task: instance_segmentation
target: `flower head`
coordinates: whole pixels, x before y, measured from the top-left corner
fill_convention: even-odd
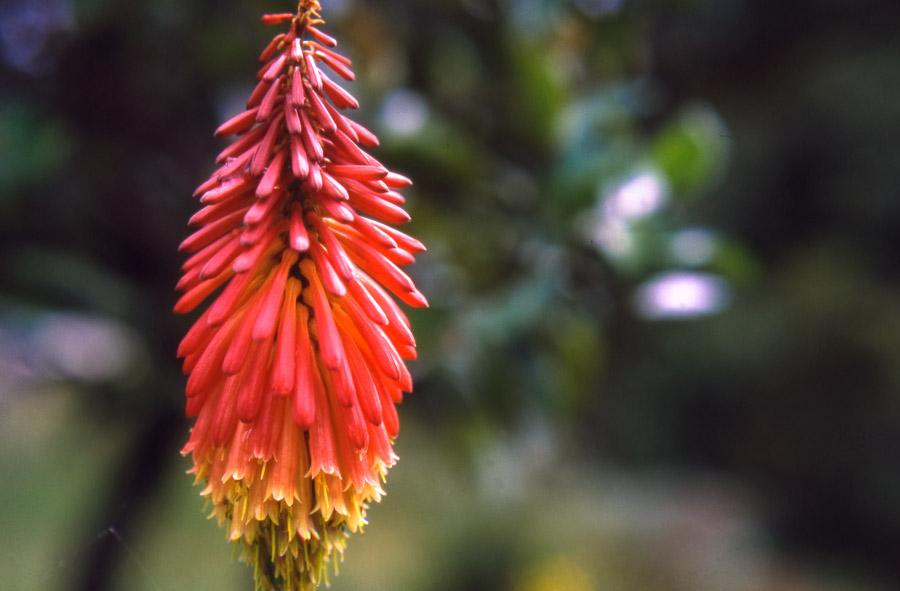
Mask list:
[[[217,136],[235,138],[217,159],[219,167],[195,192],[203,206],[189,221],[197,229],[182,243],[181,250],[189,254],[178,287],[183,293],[174,310],[186,314],[216,294],[179,346],[187,379],[186,414],[196,420],[183,453],[192,455],[194,473],[218,520],[227,526],[230,538],[244,547],[244,558],[254,566],[258,589],[310,590],[326,579],[328,563],[343,552],[348,534],[363,527],[368,503],[381,499],[384,476],[397,459],[391,446],[400,429],[396,407],[413,385],[405,361],[417,356],[408,320],[393,298],[417,308],[428,304],[403,269],[424,246],[392,226],[410,221],[399,190],[411,184],[407,178],[390,172],[365,150],[379,144],[373,133],[341,113],[359,104],[331,75],[353,81],[352,62],[335,51],[336,41],[322,31],[317,0],[301,0],[297,13],[264,15],[263,24],[287,26],[262,53],[258,82],[243,111],[218,127]]]

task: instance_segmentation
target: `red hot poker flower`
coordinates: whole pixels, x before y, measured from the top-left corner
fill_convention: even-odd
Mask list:
[[[192,455],[194,472],[220,523],[228,525],[229,537],[243,546],[245,559],[254,565],[258,589],[309,590],[325,580],[327,564],[344,550],[347,534],[363,527],[367,505],[383,496],[381,484],[396,457],[391,446],[400,429],[396,408],[413,384],[404,361],[415,358],[415,343],[408,320],[393,298],[418,308],[428,304],[402,269],[424,248],[420,242],[390,226],[408,221],[399,190],[412,184],[406,177],[390,172],[364,149],[377,146],[377,137],[340,111],[358,107],[357,100],[333,80],[333,75],[352,81],[351,61],[335,51],[336,41],[320,30],[319,2],[302,0],[297,13],[264,15],[264,25],[287,25],[287,31],[276,36],[262,54],[257,85],[244,110],[221,125],[215,134],[235,139],[217,158],[219,168],[195,192],[203,206],[189,221],[196,229],[180,246],[188,255],[178,287],[183,293],[174,310],[186,314],[217,293],[181,343],[178,352],[187,375],[186,414],[196,420],[183,453]]]

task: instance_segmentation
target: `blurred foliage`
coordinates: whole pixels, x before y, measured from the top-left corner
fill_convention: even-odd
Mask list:
[[[434,306],[411,315],[420,344],[415,393],[404,406],[399,462],[364,537],[354,540],[334,589],[569,591],[882,590],[900,585],[900,289],[897,278],[900,243],[900,54],[896,32],[900,9],[892,0],[803,0],[787,6],[726,0],[383,0],[323,0],[330,27],[357,63],[361,119],[383,138],[377,156],[417,180],[409,194],[414,232],[430,247],[412,272]],[[190,320],[170,315],[192,189],[209,170],[219,144],[210,135],[217,122],[235,111],[251,87],[255,56],[271,34],[258,24],[258,13],[292,8],[282,1],[9,0],[0,8],[0,465],[11,486],[0,489],[0,588],[16,591],[72,590],[248,589],[249,573],[233,563],[223,533],[201,516],[202,504],[177,453],[189,426],[180,417],[184,381],[173,353]]]

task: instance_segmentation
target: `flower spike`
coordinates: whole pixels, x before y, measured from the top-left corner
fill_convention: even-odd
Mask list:
[[[412,386],[405,360],[415,358],[415,344],[408,321],[392,297],[418,308],[428,304],[403,269],[425,246],[390,225],[409,221],[399,190],[412,184],[408,178],[388,170],[365,150],[379,144],[374,134],[342,113],[359,102],[320,68],[323,64],[341,79],[354,80],[351,61],[335,51],[338,41],[323,31],[318,0],[300,0],[296,13],[264,14],[263,25],[285,27],[262,52],[257,84],[244,110],[221,125],[214,133],[232,142],[217,158],[218,169],[195,193],[202,206],[191,219],[192,233],[179,248],[189,256],[182,269],[176,313],[188,313],[208,300],[207,306],[178,348],[187,379],[185,413],[195,421],[183,453],[191,456],[196,479],[219,521],[253,567],[258,591],[311,591],[328,579],[328,564],[338,565],[350,534],[362,528],[369,503],[380,501],[386,471],[398,460],[391,446],[400,429],[396,407]]]

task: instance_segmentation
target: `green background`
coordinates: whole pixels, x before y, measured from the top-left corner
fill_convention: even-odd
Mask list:
[[[892,0],[799,0],[790,3],[729,0],[323,0],[328,27],[356,63],[359,118],[382,137],[377,157],[417,181],[408,193],[413,232],[430,247],[411,272],[433,308],[411,314],[420,346],[415,392],[402,406],[398,464],[364,535],[353,539],[334,590],[473,591],[737,591],[886,590],[900,588],[900,161],[900,6]],[[183,379],[173,353],[191,319],[171,315],[193,188],[207,176],[220,145],[210,133],[251,91],[257,53],[273,33],[258,24],[260,12],[290,10],[290,2],[225,1],[8,0],[0,5],[0,517],[0,589],[12,591],[246,590],[253,583],[204,509],[178,450],[190,427],[182,417]]]

